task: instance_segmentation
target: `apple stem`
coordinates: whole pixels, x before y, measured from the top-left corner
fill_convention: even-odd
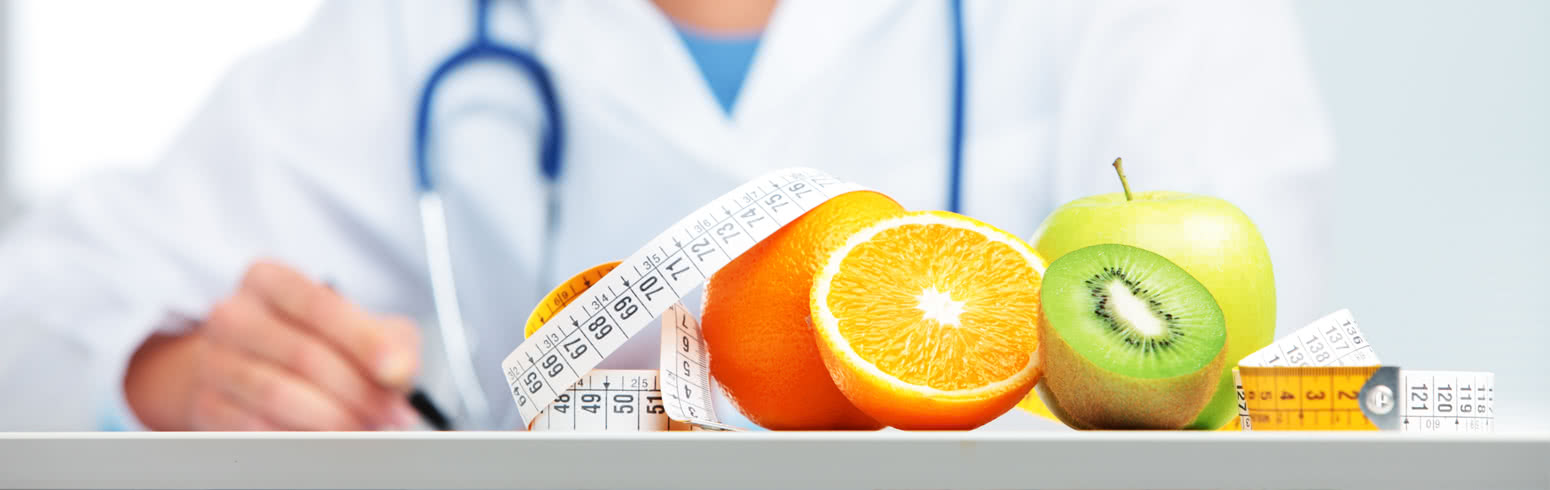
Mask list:
[[[1112,165],[1115,169],[1121,182],[1127,202],[1132,201],[1133,197],[1125,175],[1123,170],[1122,159],[1120,158],[1116,158]]]

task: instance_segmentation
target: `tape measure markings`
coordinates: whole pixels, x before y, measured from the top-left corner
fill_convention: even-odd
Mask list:
[[[1402,411],[1402,431],[1492,431],[1494,415],[1494,376],[1488,373],[1406,370],[1400,371],[1400,384],[1403,388],[1404,399],[1398,401]]]
[[[740,430],[720,423],[711,407],[710,393],[714,391],[714,383],[705,367],[706,355],[697,320],[681,303],[675,302],[660,318],[662,323],[673,328],[664,329],[660,351],[662,366],[676,366],[680,364],[701,369],[700,376],[694,376],[691,368],[682,383],[674,379],[671,387],[658,385],[660,378],[658,370],[616,371],[629,375],[627,388],[649,385],[653,389],[637,398],[652,403],[644,409],[657,419],[668,419],[636,424],[642,430],[658,430],[665,424],[672,430]],[[528,317],[524,333],[532,337],[556,311],[566,306],[576,293],[590,289],[601,278],[620,266],[621,262],[616,261],[597,265],[574,275],[549,292]],[[587,406],[574,403],[578,395],[568,388],[529,425],[529,429],[543,431],[580,431],[617,430],[620,426],[605,419],[582,423],[577,418]],[[616,370],[592,370],[570,388],[597,388],[596,377]],[[685,410],[681,399],[662,397],[681,393],[689,395],[688,400],[698,402],[696,407]],[[604,396],[603,401],[624,402],[606,394],[579,394],[580,398]],[[550,348],[558,341],[551,335],[540,340]],[[641,292],[650,292],[650,287],[640,287]],[[683,361],[679,361],[679,355],[688,355]],[[577,342],[576,349],[587,348]],[[605,377],[604,388],[610,388]]]
[[[1325,316],[1241,360],[1234,376],[1239,398],[1240,422],[1244,430],[1378,429],[1412,431],[1492,431],[1494,415],[1494,376],[1490,373],[1405,370],[1390,366],[1380,367],[1380,358],[1347,309]],[[1324,383],[1323,390],[1302,389],[1301,383]],[[1464,411],[1466,391],[1468,412]]]
[[[1239,361],[1239,365],[1267,367],[1326,366],[1364,366],[1380,364],[1375,352],[1357,325],[1349,310],[1342,309],[1324,317],[1274,342],[1269,346],[1252,353]]]
[[[1269,367],[1240,367],[1241,379],[1250,388],[1247,392],[1253,430],[1371,430],[1489,432],[1494,430],[1494,377],[1491,373],[1405,370],[1393,366]]]
[[[812,169],[782,170],[743,185],[690,215],[628,258],[630,269],[615,268],[593,283],[593,287],[576,292],[568,304],[547,319],[531,339],[520,344],[501,364],[524,422],[530,422],[563,391],[554,387],[571,385],[617,349],[696,286],[741,253],[818,204],[834,196],[863,188],[842,182]],[[674,269],[664,276],[662,265],[676,258],[690,262],[697,274],[687,275],[688,268]],[[582,337],[590,348],[580,349]],[[623,293],[614,289],[615,284],[623,288]]]
[[[562,287],[550,292],[548,309],[559,309],[570,303],[572,298],[576,297],[582,291],[588,288],[596,281],[601,279],[610,268],[592,268],[580,273],[576,279],[581,279],[585,285],[579,292],[573,281],[568,281]],[[550,320],[540,312],[537,320],[540,325]]]
[[[698,323],[690,312],[679,303],[662,316],[660,372],[666,409],[670,418],[692,424],[697,428],[720,430],[737,430],[720,423],[716,415],[711,397],[715,384],[708,371],[708,356]]]
[[[1255,388],[1247,392],[1247,402],[1253,426],[1261,430],[1283,430],[1299,428],[1329,430],[1377,429],[1364,415],[1360,403],[1362,389],[1379,366],[1355,367],[1337,366],[1319,367],[1279,368],[1244,366],[1239,369],[1244,383]]]
[[[664,356],[660,371],[666,378],[664,385],[669,387],[668,394],[681,408],[684,417],[700,417],[709,412],[711,405],[704,400],[696,399],[695,395],[703,395],[692,390],[692,386],[703,385],[704,380],[708,378],[708,370],[704,360],[704,352],[700,347],[696,328],[692,330],[684,324],[692,321],[687,314],[676,316],[672,330],[663,329],[664,348],[663,352],[673,352],[672,356]],[[664,316],[664,327],[668,324],[668,317]],[[698,354],[690,358],[689,354]]]
[[[1316,320],[1271,344],[1246,356],[1237,364],[1241,367],[1314,367],[1337,366],[1375,366],[1380,364],[1379,358],[1348,309],[1342,309]],[[1238,370],[1233,370],[1234,381],[1237,394],[1241,429],[1252,430],[1251,412],[1244,388],[1244,383]]]
[[[613,431],[664,431],[669,429],[671,423],[666,414],[656,372],[651,370],[592,370],[563,392],[534,419],[531,430]]]

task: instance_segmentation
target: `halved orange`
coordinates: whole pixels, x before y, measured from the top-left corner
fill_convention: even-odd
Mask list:
[[[821,356],[838,389],[857,407],[880,422],[902,429],[973,429],[1014,408],[1040,378],[1037,329],[1043,262],[1029,245],[1017,237],[976,220],[949,212],[927,211],[884,220],[851,235],[845,245],[833,252],[814,282],[811,298],[812,321]]]

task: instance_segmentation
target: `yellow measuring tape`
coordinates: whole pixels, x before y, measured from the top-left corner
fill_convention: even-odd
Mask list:
[[[525,337],[530,337],[559,312],[583,292],[590,288],[618,266],[621,262],[615,261],[595,266],[577,274],[563,282],[546,295],[530,314],[526,322],[525,331]]]
[[[1253,430],[1377,430],[1376,426],[1363,414],[1360,398],[1362,390],[1379,366],[1362,367],[1239,367]]]
[[[1317,321],[1244,358],[1234,373],[1237,380],[1243,430],[1311,431],[1320,430],[1387,430],[1445,432],[1494,432],[1494,375],[1485,372],[1423,371],[1378,365],[1379,359],[1348,310],[1341,310]]]

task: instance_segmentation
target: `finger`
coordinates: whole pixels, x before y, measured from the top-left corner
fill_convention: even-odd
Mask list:
[[[327,341],[342,352],[347,353],[353,362],[369,373],[379,383],[398,388],[407,387],[416,367],[417,352],[392,341],[372,316],[347,301],[329,288],[309,279],[289,267],[269,262],[259,262],[250,269],[244,281],[244,289],[252,290],[271,307]]]
[[[414,354],[408,357],[408,371],[411,377],[420,371],[420,352],[422,341],[419,328],[414,322],[406,317],[396,315],[380,316],[378,322],[390,344]],[[403,386],[407,387],[407,383]]]
[[[245,411],[251,412],[273,423],[281,430],[358,430],[365,427],[345,406],[330,397],[319,389],[277,366],[250,356],[239,350],[212,345],[202,365],[202,388],[221,392],[230,398]]]
[[[385,331],[390,338],[396,339],[397,345],[408,346],[409,350],[416,353],[420,352],[421,343],[420,330],[412,321],[405,317],[395,315],[381,318]],[[408,395],[396,391],[392,397],[394,417],[394,421],[398,428],[407,428],[422,421],[422,416],[410,405]],[[419,373],[420,356],[416,355],[412,358],[411,373]]]
[[[372,426],[408,427],[417,420],[413,411],[401,401],[402,395],[381,385],[344,357],[343,353],[297,326],[289,324],[248,294],[240,293],[211,310],[206,322],[207,335],[214,341],[230,348],[239,349],[254,357],[280,366],[311,383],[350,409],[352,413]]]
[[[190,423],[193,430],[208,431],[265,431],[276,430],[275,426],[257,414],[244,410],[233,400],[216,390],[201,390],[195,395],[190,416]]]

